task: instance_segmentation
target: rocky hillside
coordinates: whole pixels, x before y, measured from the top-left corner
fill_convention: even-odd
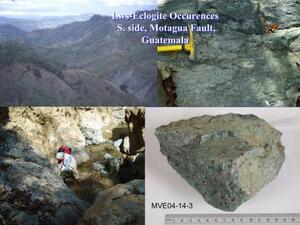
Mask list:
[[[300,2],[296,0],[265,0],[261,1],[251,0],[233,0],[229,2],[224,0],[217,1],[205,0],[196,0],[185,2],[174,0],[169,0],[159,8],[161,12],[168,12],[172,11],[194,13],[216,13],[220,14],[220,20],[213,23],[217,30],[216,34],[202,33],[196,33],[195,36],[197,45],[196,60],[192,62],[188,62],[188,57],[184,54],[178,54],[176,59],[168,54],[161,54],[158,59],[168,64],[175,72],[173,78],[177,88],[177,102],[179,106],[295,106],[297,99],[300,95],[300,62],[300,25],[299,14]],[[198,21],[199,26],[204,22]]]
[[[123,33],[117,32],[117,25],[109,17],[97,16],[93,16],[90,20],[82,22],[77,22],[62,26],[56,29],[49,29],[41,30],[25,33],[19,29],[22,37],[20,41],[20,35],[17,28],[11,29],[19,35],[10,35],[7,38],[7,32],[0,32],[3,36],[2,41],[8,41],[6,40],[21,42],[26,46],[30,46],[39,57],[43,58],[45,62],[53,64],[59,62],[63,67],[59,69],[59,73],[63,73],[65,69],[71,70],[73,74],[77,73],[76,79],[70,82],[68,75],[59,77],[64,83],[78,83],[78,85],[84,86],[92,93],[101,93],[101,95],[85,95],[85,91],[75,89],[77,88],[71,85],[71,89],[75,91],[79,97],[75,97],[75,104],[67,98],[59,101],[60,95],[51,92],[52,98],[50,98],[46,95],[32,97],[28,93],[24,93],[24,97],[32,100],[17,103],[23,105],[40,105],[41,101],[46,105],[53,105],[62,103],[64,105],[74,105],[78,104],[78,99],[82,98],[84,103],[91,105],[155,105],[156,101],[156,69],[155,48],[143,45],[141,42],[141,34],[133,33]],[[25,90],[33,87],[25,84],[33,81],[25,78],[26,82],[22,82]],[[8,102],[18,102],[15,97],[7,98]],[[12,84],[16,76],[20,76],[20,73],[10,76]],[[69,88],[65,88],[64,96],[68,95]],[[14,94],[8,89],[8,97]],[[12,66],[8,66],[7,70],[13,70]],[[86,86],[91,84],[90,80],[96,85]],[[124,101],[119,101],[120,95]],[[36,93],[41,92],[37,90],[32,92]],[[42,80],[38,80],[34,83],[38,83]],[[99,87],[100,91],[96,89]]]
[[[3,105],[47,105],[75,105],[130,105],[134,104],[134,97],[120,89],[118,86],[107,80],[85,70],[79,69],[67,69],[65,64],[55,59],[51,60],[37,52],[34,48],[27,45],[11,41],[9,42],[0,43],[0,71],[2,82],[0,101]]]
[[[0,73],[2,84],[3,84],[0,90],[0,101],[2,105],[70,105],[116,105],[134,105],[133,96],[126,94],[124,97],[124,92],[111,82],[105,79],[100,78],[86,71],[78,69],[71,69],[60,72],[39,64],[31,63],[20,63],[9,66],[2,67]]]
[[[89,221],[110,221],[115,224],[124,225],[129,221],[135,225],[141,225],[144,217],[144,210],[140,207],[144,201],[144,181],[135,179],[144,179],[144,146],[139,139],[143,137],[144,122],[143,109],[135,108],[27,108],[0,108],[0,115],[0,209],[0,224],[11,225],[19,224],[30,225],[48,224],[63,225],[76,225],[80,220]],[[69,180],[65,183],[59,175],[55,154],[58,148],[63,142],[72,148],[72,155],[77,159],[80,181]],[[126,154],[115,147],[114,142],[122,136],[129,136],[131,144]],[[107,198],[107,203],[97,210],[97,214],[89,214],[94,209],[85,210],[97,203],[99,198]],[[121,217],[130,219],[121,220],[113,215],[120,212]],[[127,211],[128,206],[137,208],[132,212]],[[121,200],[115,201],[114,196],[118,196]],[[122,185],[118,183],[128,183]]]
[[[17,39],[22,39],[26,33],[26,32],[23,31],[13,26],[8,24],[3,24],[5,25],[0,25],[0,40],[4,40]]]

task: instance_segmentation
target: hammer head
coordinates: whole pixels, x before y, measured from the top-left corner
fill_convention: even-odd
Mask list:
[[[196,58],[196,46],[194,36],[191,30],[190,31],[190,38],[191,48],[190,55],[189,57],[191,61],[194,61]]]
[[[188,44],[180,45],[173,45],[157,46],[157,51],[158,53],[163,52],[178,52],[183,50],[186,52],[190,53],[189,58],[192,61],[196,59],[196,44],[193,33],[191,30],[191,28],[189,25],[189,42]]]
[[[184,45],[185,52],[186,51],[190,53],[189,58],[192,62],[193,61],[196,59],[196,46],[194,37],[193,33],[190,28],[189,31],[189,43]]]

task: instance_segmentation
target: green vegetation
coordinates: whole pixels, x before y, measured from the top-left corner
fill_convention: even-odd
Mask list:
[[[4,43],[1,43],[0,46],[0,65],[11,65],[17,63],[21,63],[27,62],[31,59],[33,55],[30,49],[25,47],[24,45],[13,42],[8,42]]]
[[[0,66],[10,66],[15,64],[24,63],[32,63],[38,65],[51,72],[59,76],[61,75],[62,71],[62,70],[66,69],[66,65],[62,63],[52,60],[50,60],[46,57],[39,54],[32,48],[22,43],[16,42],[6,42],[4,43],[0,43]]]

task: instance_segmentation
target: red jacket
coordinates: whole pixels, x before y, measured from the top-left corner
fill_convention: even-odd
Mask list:
[[[71,155],[72,151],[72,149],[64,144],[62,145],[61,146],[58,151],[59,152],[65,152],[63,153],[67,154]],[[62,159],[63,160],[58,160],[58,163],[60,163],[64,160]]]

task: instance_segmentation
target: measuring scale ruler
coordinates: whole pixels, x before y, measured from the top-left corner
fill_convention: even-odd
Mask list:
[[[215,224],[238,225],[238,224],[245,225],[252,225],[256,224],[265,225],[300,225],[300,214],[168,214],[165,218],[165,225],[182,225],[207,224],[211,225]]]

